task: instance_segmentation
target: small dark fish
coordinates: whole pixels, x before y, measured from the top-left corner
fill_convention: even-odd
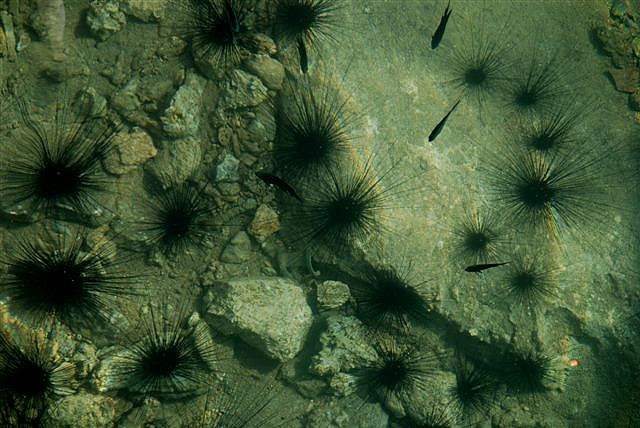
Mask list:
[[[284,191],[302,203],[304,201],[302,199],[290,185],[280,178],[274,175],[266,173],[260,172],[256,172],[256,176],[266,183],[266,184],[273,185]]]
[[[508,262],[504,262],[502,263],[498,263],[482,264],[472,265],[465,268],[465,272],[480,273],[487,269],[496,267],[504,265],[510,263]]]
[[[304,41],[302,38],[298,38],[297,42],[297,46],[300,59],[300,68],[302,72],[303,73],[307,73],[308,69],[308,60],[307,51],[305,46]]]
[[[461,99],[459,99],[445,116],[435,127],[431,132],[428,138],[428,141],[431,142],[435,140],[436,138],[440,133],[444,127],[448,118],[451,115],[458,105],[460,103]]]
[[[449,0],[448,4],[441,18],[439,25],[436,30],[432,36],[431,45],[432,49],[436,49],[442,40],[448,20],[453,10],[449,8],[450,4],[450,0]]]

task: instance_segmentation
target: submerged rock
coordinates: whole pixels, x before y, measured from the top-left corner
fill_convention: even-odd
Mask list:
[[[217,165],[216,170],[216,181],[235,182],[239,181],[240,177],[238,170],[239,164],[239,160],[230,153],[225,151],[224,155]]]
[[[321,376],[335,376],[361,366],[362,362],[375,360],[376,354],[373,348],[368,342],[368,330],[359,320],[353,317],[340,316],[327,317],[327,327],[320,339],[322,347],[319,353],[313,357],[310,370]]]
[[[157,156],[150,161],[145,166],[149,173],[153,175],[164,188],[168,188],[174,185],[179,185],[192,176],[199,165],[202,157],[202,152],[199,141],[194,138],[182,138],[184,139],[168,140],[163,142],[162,147]]]
[[[49,408],[49,423],[56,427],[63,428],[81,427],[88,428],[99,428],[112,426],[115,419],[116,411],[116,401],[113,397],[95,395],[80,391],[78,393],[64,397]]]
[[[257,241],[261,243],[280,229],[280,220],[277,212],[267,205],[263,204],[257,208],[254,218],[249,226],[248,231]]]
[[[332,309],[340,307],[350,299],[350,291],[348,285],[338,281],[325,281],[317,285],[316,298],[319,306],[324,309]]]
[[[268,96],[268,90],[259,78],[241,70],[236,69],[232,72],[229,80],[224,82],[222,90],[222,95],[219,101],[218,107],[222,109],[229,109],[236,110],[251,107],[256,107],[266,100]]]
[[[186,77],[185,82],[176,92],[171,101],[170,105],[165,111],[161,119],[165,133],[172,137],[177,138],[197,135],[200,123],[201,98],[206,84],[206,80],[194,73],[189,73]]]
[[[97,36],[99,40],[104,41],[116,32],[120,31],[127,22],[125,14],[121,11],[117,2],[110,0],[94,0],[90,2],[86,17],[86,21],[91,32]]]
[[[158,21],[164,17],[166,7],[167,7],[168,0],[156,0],[152,1],[146,0],[120,0],[124,12],[144,22],[149,22]]]
[[[204,297],[205,321],[212,327],[226,334],[237,334],[247,343],[264,352],[267,356],[284,362],[293,358],[301,350],[307,333],[312,323],[312,313],[307,303],[302,289],[291,279],[278,277],[264,277],[260,278],[246,278],[215,282],[206,286]]]
[[[248,261],[250,257],[251,245],[250,239],[246,232],[240,230],[228,243],[220,257],[221,261],[228,263],[239,264]]]
[[[245,63],[246,68],[253,74],[260,78],[266,87],[273,90],[280,90],[284,81],[285,73],[283,65],[278,61],[266,55],[256,55],[247,60]]]
[[[115,150],[110,152],[104,162],[105,168],[111,173],[117,175],[121,175],[131,171],[151,158],[156,157],[157,151],[150,136],[143,130],[136,127],[130,132],[121,132],[114,138],[113,143]]]

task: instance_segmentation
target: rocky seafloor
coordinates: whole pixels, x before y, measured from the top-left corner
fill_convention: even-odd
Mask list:
[[[295,44],[280,43],[272,27],[274,0],[247,1],[247,36],[237,62],[225,67],[216,56],[199,55],[181,21],[190,8],[171,0],[16,1],[1,3],[3,31],[0,40],[0,82],[7,91],[0,108],[0,175],[5,173],[28,134],[18,106],[23,99],[48,132],[56,127],[51,111],[55,104],[75,104],[121,123],[101,164],[106,191],[97,194],[89,215],[73,206],[57,206],[45,213],[2,197],[0,310],[6,335],[15,338],[37,336],[58,366],[74,369],[67,385],[49,398],[41,425],[56,427],[219,426],[356,427],[425,426],[459,426],[534,427],[626,427],[640,423],[637,248],[637,116],[640,8],[633,2],[454,2],[454,13],[441,46],[432,51],[428,44],[446,4],[432,1],[336,1],[335,39],[309,53],[309,72],[302,74]],[[595,156],[605,189],[583,224],[566,224],[559,232],[534,233],[511,223],[486,181],[487,165],[499,158],[502,142],[519,132],[522,118],[505,112],[504,101],[463,102],[434,143],[427,142],[429,132],[461,95],[451,79],[452,52],[488,34],[497,35],[510,71],[533,54],[563,59],[561,84],[571,88],[566,98],[583,106],[575,138]],[[298,236],[298,201],[260,180],[254,173],[278,168],[273,157],[282,97],[295,97],[302,89],[328,87],[327,105],[341,110],[337,122],[351,124],[347,168],[372,171],[392,198],[380,211],[381,229],[345,250],[319,239],[309,255],[308,235]],[[72,242],[80,229],[88,253],[105,245],[129,291],[110,302],[107,321],[77,325],[54,318],[36,329],[5,292],[12,258],[20,242]],[[181,396],[146,393],[123,386],[121,368],[153,318],[180,321],[180,332],[195,337],[207,375],[204,388]],[[404,274],[424,301],[425,318],[405,328],[378,331],[362,315],[360,273],[391,266]],[[169,254],[159,249],[148,226],[162,196],[179,188],[193,188],[206,207],[197,239]],[[460,404],[455,392],[470,360],[486,369],[477,376],[499,377],[513,354],[544,355],[549,373],[539,388],[524,393],[496,380],[476,405]],[[416,374],[417,381],[397,395],[362,392],[361,369],[379,363],[381,337],[418,356],[434,355],[428,370]],[[544,261],[552,290],[533,307],[508,297],[509,265],[477,275],[463,270],[473,263],[512,261],[527,251]],[[488,260],[469,257],[459,252],[460,226],[490,209],[502,237]],[[300,185],[310,194],[322,181]],[[11,185],[11,177],[3,175],[2,187]],[[61,31],[58,6],[64,8]],[[237,419],[220,422],[225,413]]]

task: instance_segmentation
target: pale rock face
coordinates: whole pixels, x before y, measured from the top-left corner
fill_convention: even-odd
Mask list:
[[[167,6],[168,0],[121,0],[121,7],[125,13],[147,23],[161,20],[165,14],[165,10]]]
[[[264,102],[268,97],[268,92],[267,88],[259,78],[242,70],[236,69],[231,74],[229,79],[223,83],[221,95],[219,102],[218,108],[226,110],[230,109],[235,110],[257,106]]]
[[[284,362],[295,357],[302,348],[307,333],[312,323],[312,313],[301,288],[292,279],[277,277],[262,277],[258,278],[246,278],[215,282],[205,286],[204,305],[207,308],[204,317],[209,326],[227,334],[237,334],[247,343],[261,351],[271,358]]]
[[[194,174],[201,161],[202,152],[199,140],[191,137],[172,140],[166,140],[161,143],[162,148],[154,158],[148,162],[145,166],[148,172],[153,175],[163,188],[169,188],[183,183]]]
[[[285,73],[283,65],[278,61],[266,55],[256,55],[246,61],[245,65],[250,72],[260,78],[261,80],[268,89],[275,90],[280,90],[284,81]]]
[[[173,138],[182,138],[197,135],[200,124],[201,101],[206,81],[195,73],[189,73],[186,78],[184,83],[176,92],[171,101],[170,106],[166,109],[162,118],[163,128],[166,134]]]
[[[113,143],[115,150],[109,153],[104,162],[105,167],[111,174],[121,175],[133,170],[138,166],[157,155],[157,151],[150,135],[140,128],[135,128],[130,132],[120,132],[114,139]]]

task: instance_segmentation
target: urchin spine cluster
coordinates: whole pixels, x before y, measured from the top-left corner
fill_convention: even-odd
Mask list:
[[[296,44],[299,52],[301,72],[307,72],[308,51],[317,51],[324,41],[336,41],[336,32],[341,27],[337,13],[340,8],[340,3],[332,0],[275,0],[273,5],[274,27],[274,34],[277,41],[283,46]]]
[[[458,264],[462,267],[478,264],[496,262],[500,250],[506,240],[504,235],[504,231],[499,222],[496,214],[484,208],[482,211],[466,211],[463,219],[453,228],[453,257]]]
[[[349,155],[353,139],[352,129],[355,118],[346,105],[347,100],[340,97],[336,90],[325,84],[317,84],[309,79],[287,82],[279,100],[276,115],[276,137],[274,143],[273,155],[278,174],[284,178],[295,183],[313,180],[327,170],[336,170],[343,165],[344,158]]]
[[[566,230],[577,234],[602,216],[607,207],[606,198],[602,183],[598,181],[599,174],[597,170],[599,157],[592,152],[574,153],[558,152],[550,156],[544,156],[534,152],[515,150],[507,151],[487,168],[492,181],[493,198],[505,208],[505,220],[511,224],[532,231],[546,231],[553,237]]]
[[[55,108],[52,123],[46,124],[30,112],[30,103],[18,99],[17,104],[20,115],[22,135],[19,137],[20,149],[14,148],[11,153],[6,153],[7,161],[1,172],[4,184],[0,191],[6,205],[16,211],[21,206],[31,217],[50,216],[61,210],[71,210],[80,216],[91,216],[93,212],[103,208],[98,199],[98,195],[105,191],[109,181],[100,164],[113,149],[113,140],[119,129],[118,124],[105,118],[98,117],[89,112],[75,116],[69,111],[70,107]]]
[[[461,417],[471,420],[479,416],[487,416],[494,405],[498,388],[498,384],[495,378],[485,370],[481,365],[474,363],[463,357],[459,357],[455,366],[456,382],[450,389],[450,393],[452,397],[452,406]]]
[[[203,391],[208,385],[212,365],[216,359],[216,347],[202,328],[195,328],[182,329],[183,317],[179,316],[171,319],[157,314],[152,309],[148,318],[143,321],[141,336],[133,338],[129,349],[118,357],[118,363],[114,366],[113,374],[121,389],[145,396],[153,395],[170,398],[196,394]]]
[[[382,338],[373,344],[377,357],[353,371],[356,381],[356,387],[359,392],[370,399],[387,401],[394,398],[405,398],[413,393],[426,391],[426,378],[432,372],[437,356],[432,353],[419,351],[399,344],[392,338]]]
[[[541,253],[531,252],[527,254],[516,254],[505,271],[504,283],[510,298],[516,303],[523,306],[536,308],[546,299],[556,296],[555,290],[556,286],[557,269],[552,268]]]
[[[203,187],[185,183],[163,191],[155,192],[147,204],[147,217],[139,222],[142,229],[146,235],[145,243],[148,248],[158,248],[163,254],[173,256],[184,252],[192,247],[201,245],[206,237],[210,235],[215,226],[214,218],[214,206],[205,193]]]
[[[247,20],[248,4],[247,0],[186,0],[175,3],[182,9],[182,16],[178,24],[178,32],[190,41],[192,54],[200,64],[208,64],[207,68],[213,65],[226,68],[237,65],[241,60],[248,44],[247,39],[249,32]]]
[[[21,338],[20,343],[3,328],[0,333],[0,422],[5,426],[40,426],[47,409],[55,399],[73,392],[75,367],[70,363],[61,360],[51,352],[52,347],[35,334]]]
[[[11,305],[41,326],[52,317],[69,326],[95,326],[97,321],[105,323],[109,319],[116,299],[123,296],[132,295],[136,292],[131,276],[122,272],[118,266],[119,262],[113,258],[113,248],[107,241],[103,242],[91,250],[85,251],[86,235],[84,231],[78,230],[67,238],[60,238],[56,242],[36,241],[23,237],[17,241],[17,251],[2,262],[7,266],[8,272],[7,278],[0,287],[1,291],[11,298]]]
[[[408,279],[409,269],[403,270],[398,270],[392,267],[366,269],[362,281],[353,281],[351,292],[357,305],[357,316],[365,325],[384,331],[391,331],[398,330],[406,333],[412,325],[426,322],[430,309],[426,298],[421,294],[420,289],[423,284],[410,284]]]

